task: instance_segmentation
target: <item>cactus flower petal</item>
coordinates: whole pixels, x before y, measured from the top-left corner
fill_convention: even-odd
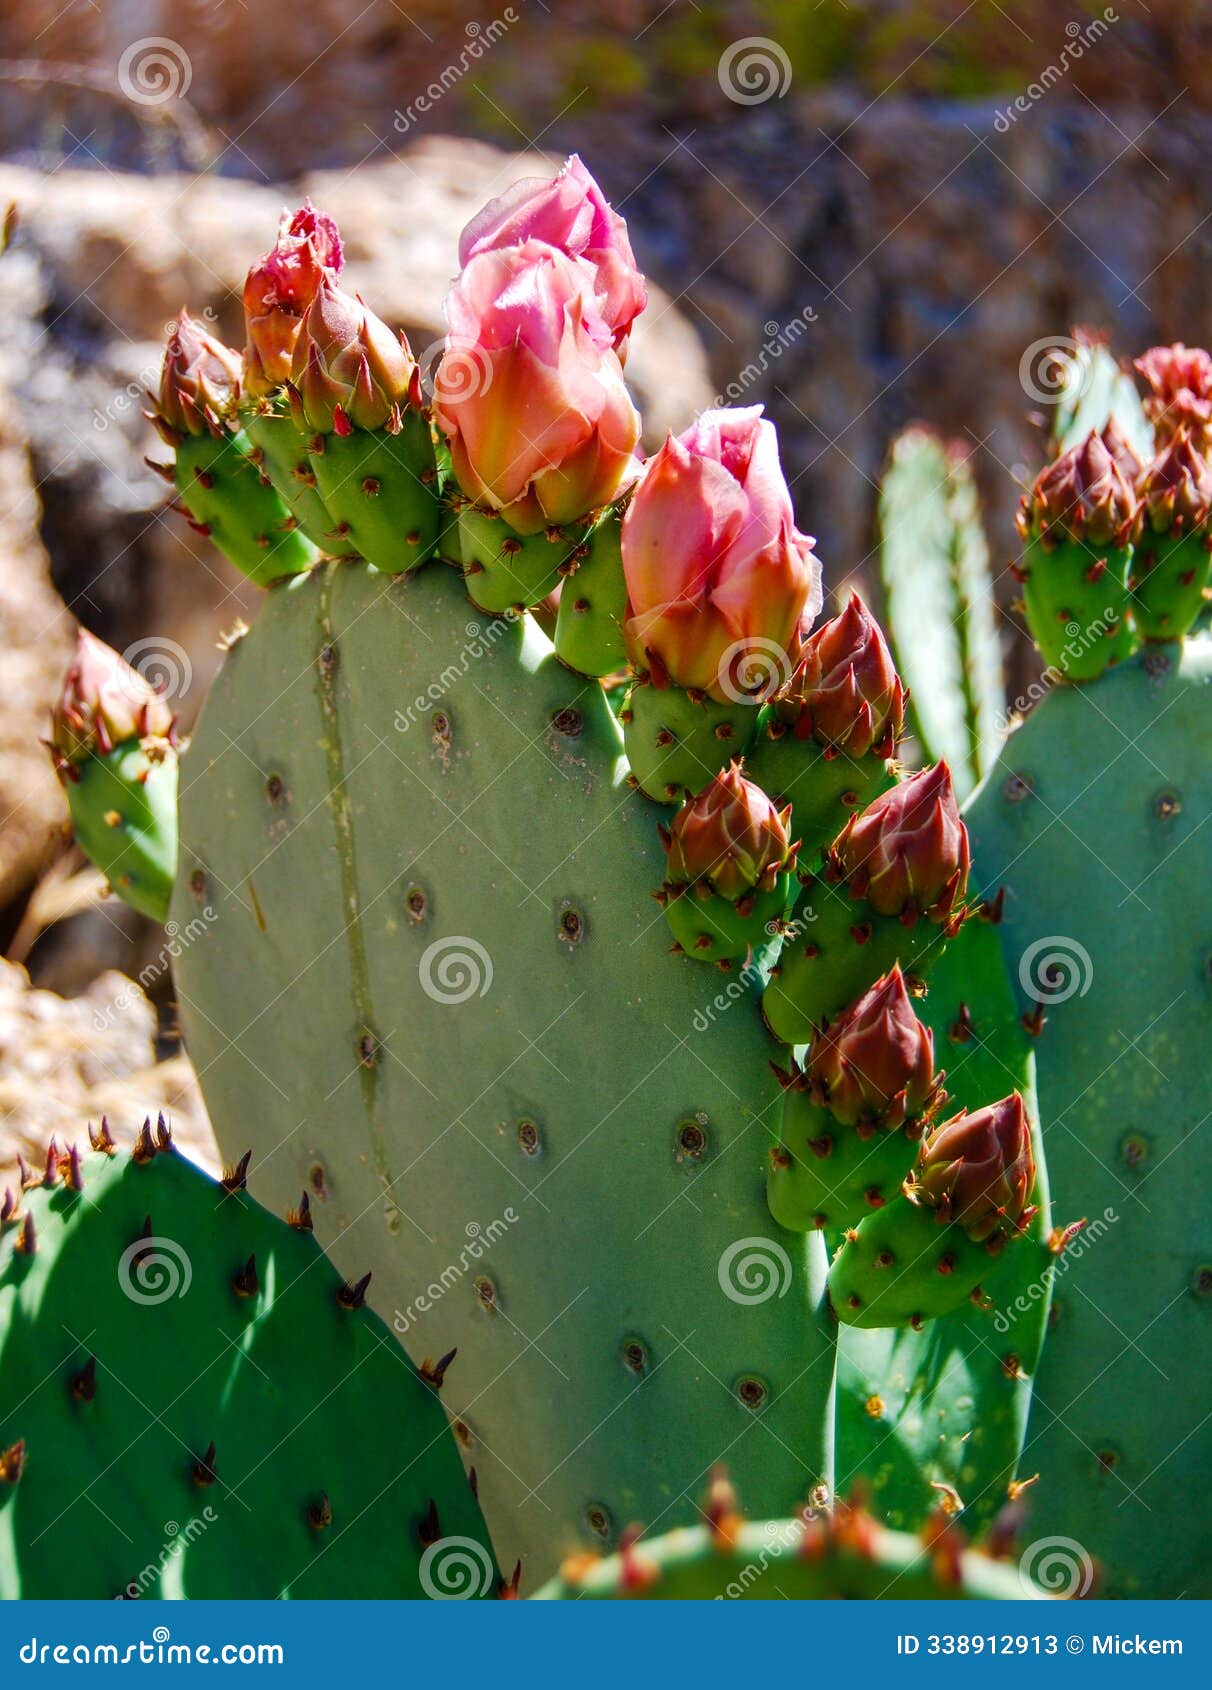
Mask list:
[[[244,357],[243,390],[256,399],[276,389],[291,377],[293,351],[303,319],[326,272],[337,276],[344,260],[336,223],[307,202],[293,214],[283,211],[275,245],[249,268],[244,286],[243,303],[247,341]]]

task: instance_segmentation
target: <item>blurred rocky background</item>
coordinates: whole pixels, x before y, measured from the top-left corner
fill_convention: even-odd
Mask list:
[[[1212,339],[1212,206],[1205,187],[1212,134],[1212,11],[1200,0],[967,0],[480,0],[311,0],[9,0],[0,16],[0,209],[16,218],[0,267],[0,953],[0,1157],[105,1107],[131,1129],[148,1109],[168,1108],[191,1143],[206,1144],[205,1118],[176,1039],[163,935],[110,899],[72,848],[39,738],[79,620],[164,682],[188,726],[218,660],[218,634],[255,610],[255,594],[163,505],[163,486],[142,463],[154,440],[141,412],[168,322],[184,302],[239,343],[239,289],[247,262],[270,242],[280,206],[308,194],[341,222],[353,284],[421,350],[437,339],[460,226],[490,194],[578,149],[629,221],[638,256],[657,286],[629,365],[652,443],[714,399],[765,404],[778,423],[802,526],[817,534],[831,584],[869,576],[875,479],[892,433],[918,416],[964,441],[979,479],[997,556],[1010,557],[1017,482],[1040,455],[1031,413],[1047,406],[1039,364],[1022,351],[1081,322],[1104,326],[1125,353],[1160,339]],[[1026,642],[1008,613],[1003,635],[1012,686],[1027,679]]]

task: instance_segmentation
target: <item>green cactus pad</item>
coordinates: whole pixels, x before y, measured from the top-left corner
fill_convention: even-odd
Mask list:
[[[107,878],[113,891],[134,909],[160,923],[166,919],[177,867],[177,753],[169,748],[163,757],[149,756],[138,740],[129,740],[105,755],[92,755],[76,766],[66,788],[74,835],[85,855]]]
[[[855,758],[842,751],[829,756],[815,740],[799,740],[791,730],[772,735],[773,719],[766,717],[745,757],[745,774],[763,788],[778,808],[792,804],[791,834],[800,842],[800,860],[805,866],[815,867],[821,848],[835,840],[850,817],[895,783],[895,774],[887,761],[871,755]]]
[[[0,1483],[0,1596],[9,1599],[75,1597],[413,1597],[433,1594],[461,1558],[481,1595],[496,1596],[498,1578],[481,1517],[436,1390],[416,1372],[390,1333],[328,1263],[309,1232],[268,1215],[240,1189],[224,1190],[171,1148],[161,1121],[160,1146],[146,1125],[133,1154],[97,1152],[50,1162],[54,1183],[25,1190],[0,1242],[0,1451],[25,1444],[19,1480]]]
[[[918,1148],[902,1130],[879,1130],[865,1140],[803,1094],[790,1089],[785,1093],[779,1145],[773,1151],[766,1192],[772,1216],[790,1230],[836,1230],[853,1225],[897,1197]]]
[[[837,1421],[837,1481],[840,1492],[863,1485],[882,1521],[901,1529],[918,1529],[937,1506],[942,1486],[963,1503],[962,1523],[971,1536],[985,1531],[1007,1500],[1020,1466],[1034,1379],[1045,1337],[1054,1269],[1051,1255],[1041,1275],[1037,1250],[1015,1247],[990,1262],[984,1283],[991,1307],[966,1306],[927,1323],[922,1330],[840,1328],[838,1340]],[[931,1028],[953,1106],[975,1110],[1015,1088],[1028,1100],[1034,1099],[1034,1048],[1020,1021],[995,925],[978,919],[967,923],[939,960],[917,1014]],[[1052,1230],[1042,1143],[1032,1102],[1039,1211],[1031,1224],[1030,1237],[1042,1245]]]
[[[765,1210],[762,1173],[778,1090],[748,968],[726,977],[669,955],[666,922],[649,895],[666,868],[652,808],[628,788],[619,731],[600,685],[572,676],[528,617],[461,666],[469,609],[458,574],[441,568],[391,580],[357,564],[330,566],[269,596],[253,629],[229,654],[191,743],[183,787],[184,879],[206,885],[218,915],[177,960],[176,985],[183,1024],[217,1132],[229,1154],[254,1141],[254,1188],[279,1207],[308,1184],[320,1237],[344,1272],[375,1271],[369,1295],[417,1358],[460,1349],[443,1397],[462,1418],[494,1540],[505,1565],[522,1555],[535,1582],[577,1548],[606,1547],[634,1517],[690,1523],[704,1475],[724,1448],[756,1512],[786,1514],[816,1478],[826,1484],[833,1348],[822,1309],[824,1243],[780,1231]],[[443,677],[441,704],[404,734],[393,723],[399,701]]]
[[[981,1291],[996,1261],[983,1243],[974,1243],[957,1224],[939,1225],[935,1212],[902,1196],[872,1213],[847,1235],[828,1276],[830,1300],[840,1322],[860,1327],[891,1327],[929,1320],[959,1308],[971,1296]],[[1042,1275],[1048,1266],[1045,1248],[1036,1246],[1036,1271]],[[1006,1248],[1024,1248],[1022,1241],[1012,1241]]]
[[[261,454],[258,463],[285,504],[298,520],[299,528],[322,551],[332,550],[334,521],[318,492],[308,453],[308,437],[299,429],[286,408],[276,411],[267,405],[265,409],[245,414],[243,426],[254,452]],[[352,550],[347,541],[340,549]]]
[[[299,529],[293,516],[254,460],[254,448],[245,431],[222,431],[217,438],[209,433],[182,436],[175,449],[174,481],[183,504],[195,522],[204,527],[218,549],[255,584],[266,587],[278,579],[310,569],[318,557],[317,549]]]
[[[715,893],[702,898],[690,887],[679,896],[670,896],[664,907],[670,929],[686,955],[702,962],[715,962],[742,957],[749,951],[768,946],[781,929],[798,886],[792,874],[783,873],[769,890],[755,892],[745,914],[732,902]]]
[[[331,520],[327,542],[328,550],[356,553],[385,573],[394,574],[414,570],[434,556],[441,519],[433,445],[426,416],[413,408],[405,408],[399,433],[355,429],[346,436],[333,433],[312,436],[308,454],[320,498]]]
[[[644,1538],[617,1555],[601,1559],[585,1556],[568,1561],[557,1576],[537,1592],[537,1599],[733,1600],[930,1599],[1020,1600],[1046,1596],[1011,1562],[1000,1562],[965,1548],[956,1529],[939,1526],[924,1537],[889,1531],[864,1516],[851,1516],[842,1524],[799,1518],[684,1528],[653,1539]]]
[[[1203,608],[1212,558],[1206,529],[1171,535],[1154,535],[1147,528],[1134,552],[1131,581],[1131,604],[1133,623],[1146,641],[1171,641],[1191,632]]]
[[[991,571],[976,487],[964,448],[954,448],[930,429],[914,425],[895,439],[881,483],[879,510],[879,563],[896,663],[909,689],[911,717],[929,761],[947,758],[961,799],[996,755],[1003,709],[1003,685]]]
[[[1101,1569],[1100,1592],[1109,1596],[1177,1596],[1197,1588],[1212,1558],[1212,1514],[1199,1504],[1212,1454],[1212,1431],[1199,1365],[1212,1337],[1212,1246],[1207,1209],[1212,1141],[1208,1134],[1207,1032],[1212,1000],[1212,883],[1207,871],[1207,819],[1212,810],[1212,643],[1191,638],[1184,646],[1148,646],[1088,689],[1054,688],[1013,736],[969,809],[976,885],[1010,887],[1000,934],[1022,1010],[1033,1013],[1042,996],[1044,1023],[1035,1046],[1053,1205],[1062,1219],[1085,1215],[1088,1225],[1056,1282],[1053,1323],[1037,1376],[1025,1464],[1041,1476],[1032,1493],[1032,1532],[1062,1533],[1081,1543]]]
[[[587,539],[588,553],[565,579],[561,593],[554,638],[555,651],[562,662],[576,672],[601,678],[626,667],[627,657],[622,630],[628,600],[620,553],[619,528],[621,519],[618,507],[611,508],[593,528]]]
[[[719,702],[704,696],[692,696],[678,686],[637,681],[631,688],[619,719],[624,723],[624,741],[630,769],[641,791],[659,802],[675,804],[696,793],[733,760],[744,756],[757,729],[759,712],[755,705]]]
[[[1125,653],[1123,621],[1129,603],[1128,574],[1133,548],[1094,548],[1081,541],[1066,539],[1045,544],[1036,538],[1025,547],[1022,560],[1023,596],[1027,623],[1046,665],[1066,681],[1086,681],[1097,677]]]
[[[498,513],[474,506],[464,506],[458,516],[459,545],[469,596],[477,607],[497,614],[534,606],[556,589],[565,571],[586,558],[588,528],[584,523],[554,528],[531,535],[518,535]]]
[[[786,1045],[808,1043],[815,1027],[857,998],[897,961],[906,975],[921,981],[946,945],[945,929],[926,917],[907,927],[898,918],[879,914],[865,900],[852,898],[845,884],[833,885],[818,877],[809,881],[792,915],[789,931],[774,974],[762,998],[763,1013],[772,1033]]]

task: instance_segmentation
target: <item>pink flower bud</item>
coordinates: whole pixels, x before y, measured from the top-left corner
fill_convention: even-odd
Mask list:
[[[857,594],[852,594],[844,610],[810,635],[792,680],[773,700],[776,715],[801,738],[814,738],[825,747],[836,747],[858,758],[876,748],[882,757],[890,757],[903,728],[905,695],[887,641]]]
[[[974,1242],[1002,1241],[1025,1229],[1036,1210],[1027,1205],[1036,1179],[1030,1128],[1021,1095],[1017,1092],[971,1114],[962,1113],[937,1127],[924,1141],[909,1193],[917,1204],[934,1209],[939,1221],[960,1224]]]
[[[517,246],[480,252],[471,258],[447,299],[448,336],[435,381],[435,417],[449,440],[456,479],[469,498],[499,510],[515,530],[526,534],[576,521],[617,498],[635,476],[639,418],[628,395],[610,332],[594,300],[592,270],[542,242],[531,240]]]
[[[773,426],[754,408],[705,412],[691,428],[667,442],[646,466],[622,525],[622,555],[629,600],[625,636],[635,666],[689,689],[700,689],[721,702],[766,697],[789,679],[804,636],[821,606],[820,565],[813,552],[814,540],[797,532]]]
[[[1212,358],[1206,350],[1175,344],[1152,348],[1135,361],[1135,366],[1151,388],[1143,401],[1146,414],[1153,423],[1161,445],[1185,424],[1199,437],[1212,428]]]
[[[156,414],[153,420],[170,442],[176,437],[218,430],[237,393],[241,365],[237,354],[207,332],[187,311],[182,310],[167,344],[162,368]]]
[[[1133,486],[1101,435],[1093,430],[1083,442],[1069,449],[1042,469],[1016,517],[1021,537],[1026,541],[1036,537],[1054,540],[1069,538],[1095,546],[1125,547],[1133,538],[1138,525],[1139,505]]]
[[[759,786],[744,777],[735,761],[676,813],[662,838],[667,838],[668,885],[678,887],[695,884],[734,902],[752,892],[770,890],[781,873],[790,872],[795,854],[788,837],[789,807],[780,813]]]
[[[325,273],[305,314],[294,348],[291,381],[297,397],[294,402],[302,425],[322,433],[348,434],[353,427],[370,430],[392,427],[407,404],[420,404],[419,370],[405,339],[396,336],[357,296],[345,292]]]
[[[1145,466],[1132,444],[1112,416],[1101,431],[1100,439],[1130,484],[1136,486]]]
[[[1140,482],[1140,494],[1152,529],[1159,534],[1203,528],[1212,512],[1212,466],[1204,452],[1194,443],[1189,427],[1181,426],[1144,473]]]
[[[644,281],[636,266],[624,219],[611,209],[596,181],[574,153],[554,178],[524,178],[489,203],[468,223],[460,238],[459,259],[463,268],[477,255],[538,240],[587,266],[598,310],[610,330],[614,350],[624,359],[631,324],[648,302]]]
[[[933,1056],[933,1036],[914,1013],[899,965],[875,982],[858,1000],[815,1034],[804,1072],[814,1099],[845,1125],[863,1124],[893,1130],[929,1111],[939,1095]]]
[[[59,772],[67,779],[71,768],[94,754],[105,754],[128,739],[158,738],[172,740],[175,718],[166,700],[118,653],[80,627],[74,656],[52,716],[50,743]]]
[[[878,912],[912,921],[923,914],[940,923],[948,920],[966,892],[970,855],[967,829],[959,815],[948,764],[941,762],[901,782],[872,801],[863,812],[851,818],[830,851],[831,874],[846,881],[853,897],[865,897]]]
[[[249,269],[242,294],[247,338],[244,360],[243,390],[255,398],[279,388],[291,375],[293,351],[304,316],[326,271],[335,277],[342,267],[343,253],[335,222],[306,203],[292,215],[283,210],[275,245]]]

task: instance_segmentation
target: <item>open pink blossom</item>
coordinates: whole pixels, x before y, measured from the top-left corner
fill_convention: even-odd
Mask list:
[[[627,645],[637,667],[725,702],[768,695],[789,678],[804,638],[821,606],[821,570],[810,539],[795,528],[789,491],[780,468],[775,428],[754,408],[706,412],[679,437],[670,437],[644,470],[622,527],[622,553],[628,593]]]
[[[647,303],[646,283],[636,266],[624,219],[610,207],[596,181],[574,153],[554,178],[525,177],[489,203],[467,224],[460,238],[459,259],[464,268],[478,254],[539,240],[586,264],[594,274],[593,290],[601,313],[611,332],[614,348],[623,360],[631,325]]]
[[[639,418],[627,392],[607,324],[597,308],[590,271],[545,242],[529,240],[519,245],[473,255],[447,299],[447,344],[435,378],[435,417],[449,440],[455,474],[462,490],[478,503],[494,507],[521,534],[571,522],[614,500],[635,476]]]

